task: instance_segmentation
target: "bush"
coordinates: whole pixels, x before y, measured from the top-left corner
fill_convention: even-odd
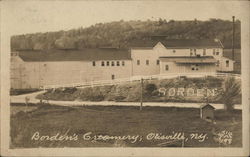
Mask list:
[[[157,87],[155,84],[149,83],[150,84],[146,84],[145,91],[146,93],[144,94],[151,96],[153,91],[154,91],[158,88]]]
[[[88,99],[91,101],[103,101],[104,100],[104,96],[102,95],[91,95],[93,96],[89,96]]]
[[[233,106],[235,102],[235,98],[236,100],[241,94],[241,87],[240,83],[236,81],[234,77],[228,77],[225,82],[224,88],[224,92],[223,90],[221,97],[221,100],[224,104],[225,105],[225,109],[229,111],[233,110]]]
[[[72,94],[77,91],[77,88],[73,87],[67,87],[69,88],[65,88],[63,91],[63,93],[67,93]]]
[[[154,90],[152,93],[152,96],[158,96],[159,95],[159,91],[158,90]]]
[[[123,100],[127,97],[123,96],[115,96],[114,100],[119,102],[120,101],[125,101]]]

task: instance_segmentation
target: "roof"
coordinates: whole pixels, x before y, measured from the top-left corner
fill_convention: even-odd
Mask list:
[[[162,40],[147,40],[133,41],[133,43],[129,46],[133,48],[136,47],[149,47],[153,48],[158,42],[160,42],[167,48],[177,48],[175,49],[182,48],[223,48],[223,46],[219,40],[203,39],[198,40],[196,39],[166,39]]]
[[[131,58],[130,52],[128,50],[114,49],[103,49],[100,48],[96,49],[92,49],[72,50],[57,50],[37,51],[19,51],[19,56],[25,61],[30,62],[49,61],[80,61],[109,60],[130,60]]]
[[[199,56],[201,57],[193,56],[165,56],[167,57],[163,56],[165,57],[160,57],[160,60],[166,61],[170,61],[175,62],[180,64],[185,63],[185,64],[192,63],[207,63],[205,64],[211,63],[215,63],[217,62],[215,58],[212,56]]]
[[[133,40],[129,46],[129,47],[134,48],[143,48],[141,47],[146,48],[152,48],[159,42],[161,41],[153,40]]]
[[[204,104],[200,106],[201,109],[208,108],[215,109],[212,105],[208,104]]]

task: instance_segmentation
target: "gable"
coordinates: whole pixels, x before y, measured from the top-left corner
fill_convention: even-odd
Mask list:
[[[154,49],[158,50],[156,49],[163,50],[164,49],[165,51],[166,47],[160,42],[159,42],[152,48]]]
[[[202,104],[200,108],[203,109],[209,109],[214,110],[215,109],[212,105],[208,104],[204,104],[203,106]]]

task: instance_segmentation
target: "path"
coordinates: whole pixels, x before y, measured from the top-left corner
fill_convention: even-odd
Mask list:
[[[36,103],[40,102],[40,100],[35,98],[36,96],[45,92],[46,91],[40,91],[36,92],[27,94],[18,95],[10,96],[11,100],[9,100],[13,103],[25,103],[25,97],[27,97],[31,100],[28,101],[31,103]]]
[[[96,105],[101,106],[99,105],[108,106],[140,106],[140,102],[124,102],[104,101],[97,102],[87,101],[59,101],[49,100],[50,105],[51,104],[63,106],[73,106]],[[200,108],[200,104],[201,105],[204,103],[188,103],[170,102],[145,102],[144,101],[143,106],[153,106],[168,107],[172,107],[191,108]],[[45,91],[40,91],[34,93],[16,96],[11,96],[11,102],[14,103],[25,103],[25,98],[27,95],[30,99],[29,103],[36,103],[40,102],[40,100],[35,98],[36,96],[37,95],[42,93]],[[212,103],[210,104],[216,108],[214,109],[223,109],[225,105],[221,104],[216,104]],[[236,106],[235,104],[235,109],[242,109],[242,105],[238,104]]]

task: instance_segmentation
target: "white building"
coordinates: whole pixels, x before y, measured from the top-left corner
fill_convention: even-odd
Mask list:
[[[107,80],[123,78],[128,78],[134,76],[140,76],[176,74],[189,74],[206,73],[206,74],[219,72],[220,71],[233,71],[233,67],[234,61],[227,58],[223,57],[223,46],[219,40],[191,40],[187,39],[183,40],[175,39],[176,40],[153,41],[144,41],[136,42],[131,46],[130,50],[110,49],[105,49],[101,48],[97,49],[69,50],[63,50],[35,51],[26,51],[12,52],[11,57],[11,88],[37,88],[48,85],[69,84],[82,82],[86,82],[102,80]]]

